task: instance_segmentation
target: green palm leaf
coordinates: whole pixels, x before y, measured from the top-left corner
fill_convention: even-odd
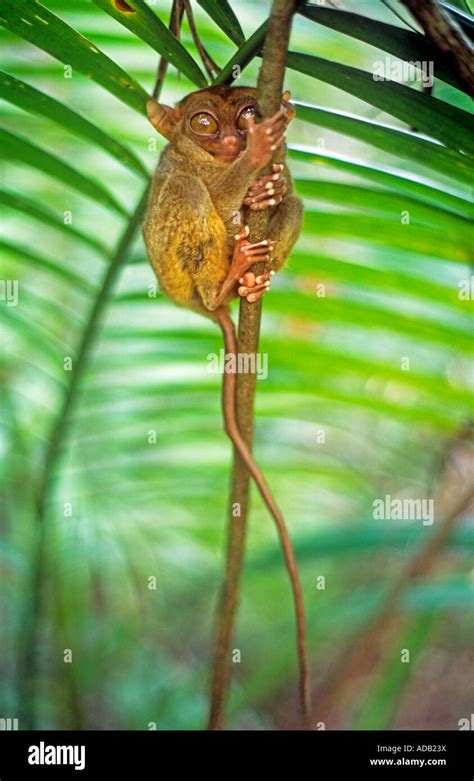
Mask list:
[[[26,111],[43,116],[59,124],[68,131],[100,147],[134,171],[145,177],[149,174],[136,156],[122,144],[76,112],[53,98],[4,72],[0,72],[0,96]]]
[[[10,160],[14,159],[23,164],[32,166],[57,179],[68,187],[72,187],[87,196],[123,215],[128,213],[109,192],[99,183],[79,172],[56,156],[37,146],[21,136],[0,129],[0,156]]]
[[[219,574],[231,449],[222,431],[219,375],[208,372],[209,358],[223,347],[214,323],[172,306],[156,288],[140,236],[150,176],[162,146],[143,118],[148,90],[156,76],[158,52],[181,73],[167,76],[164,100],[170,104],[206,81],[194,58],[196,47],[185,21],[179,42],[162,23],[170,11],[168,1],[87,2],[3,0],[0,21],[6,30],[0,85],[4,117],[0,140],[5,188],[0,193],[2,212],[2,281],[18,282],[18,303],[0,301],[2,337],[0,420],[2,427],[0,569],[8,586],[0,595],[5,634],[0,713],[28,703],[24,720],[61,728],[103,728],[98,712],[114,727],[144,729],[152,713],[161,726],[200,728],[206,707],[202,673],[208,664],[208,636]],[[392,82],[375,82],[367,68],[367,44],[409,61],[435,55],[425,36],[392,25],[393,15],[380,3],[375,20],[356,13],[305,5],[295,24],[285,83],[295,96],[298,121],[290,124],[288,158],[298,194],[305,200],[305,226],[287,268],[275,277],[271,294],[265,297],[261,349],[268,358],[268,378],[257,383],[255,452],[289,520],[307,599],[310,636],[316,636],[315,659],[374,613],[391,577],[427,536],[421,523],[373,522],[372,498],[390,493],[429,495],[446,441],[472,416],[472,302],[469,297],[471,249],[472,118],[463,110],[449,62],[436,60],[436,98]],[[243,587],[239,645],[253,648],[255,674],[246,669],[234,691],[234,725],[278,726],[270,703],[286,696],[292,671],[292,625],[279,548],[259,498],[253,497],[249,554]],[[265,16],[244,3],[202,1],[195,17],[200,39],[215,60],[226,64],[214,83],[231,83],[241,68],[249,67],[241,82],[253,83],[267,28]],[[412,586],[399,604],[421,651],[433,641],[423,629],[424,612],[460,614],[473,596],[465,575],[473,541],[468,523],[454,530],[443,565],[450,577]],[[355,724],[390,727],[396,711],[398,691],[413,684],[389,658]],[[53,670],[57,648],[77,648],[73,673]],[[377,121],[377,110],[428,136]],[[315,595],[314,572],[326,572],[328,589]],[[41,655],[27,655],[44,620]],[[449,9],[466,30],[473,30],[470,16]],[[342,65],[351,36],[354,67]],[[149,576],[157,576],[157,592],[147,589]],[[463,645],[453,619],[452,642]],[[34,693],[28,686],[34,677],[42,684]]]
[[[436,77],[462,89],[455,71],[445,59],[441,57],[438,50],[426,37],[411,31],[353,13],[336,9],[319,7],[305,3],[299,10],[300,13],[318,23],[362,41],[409,62],[418,62],[433,63],[434,71]]]
[[[206,86],[207,81],[199,67],[183,46],[167,28],[159,18],[143,0],[132,0],[119,6],[112,0],[92,0],[96,5],[105,11],[148,44],[189,78],[191,82],[201,87]]]
[[[243,45],[245,39],[243,32],[238,19],[232,9],[228,0],[198,0],[199,4],[216,23],[237,46]]]
[[[445,102],[390,80],[374,81],[373,75],[359,69],[297,52],[289,52],[287,61],[288,67],[331,84],[363,100],[408,124],[416,124],[420,131],[441,141],[449,148],[474,154],[474,120],[471,115]]]
[[[73,29],[57,16],[49,11],[36,0],[4,0],[0,23],[12,32],[27,40],[68,66],[93,79],[123,102],[138,111],[144,112],[147,96],[145,90],[124,71],[104,54],[92,43]]]
[[[370,144],[391,154],[412,160],[431,168],[444,174],[468,183],[472,182],[472,161],[465,156],[455,151],[421,138],[415,134],[393,128],[363,119],[338,112],[334,112],[298,102],[296,104],[298,117],[313,124],[319,125]]]

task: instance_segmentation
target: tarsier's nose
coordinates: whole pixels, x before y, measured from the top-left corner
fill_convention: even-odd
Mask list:
[[[222,140],[222,144],[225,150],[230,154],[236,152],[240,149],[240,140],[237,136],[233,135],[226,135]]]

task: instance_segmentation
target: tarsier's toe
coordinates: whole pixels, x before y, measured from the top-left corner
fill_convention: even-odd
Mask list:
[[[254,244],[249,244],[243,248],[243,252],[246,256],[251,257],[256,260],[263,261],[269,261],[271,253],[273,253],[273,247],[276,241],[268,240],[264,240]]]
[[[249,295],[247,296],[247,300],[249,303],[253,303],[263,296],[269,290],[268,286],[267,290],[263,290],[258,292],[253,292]]]
[[[244,297],[251,303],[255,302],[257,300],[263,295],[270,290],[271,278],[274,274],[274,270],[256,277],[252,272],[248,272],[238,281],[242,284],[238,289],[239,296]]]
[[[267,273],[262,274],[256,277],[256,280],[255,280],[257,284],[262,284],[266,282],[271,283],[271,278],[275,275],[275,271],[272,270]]]
[[[254,273],[252,272],[248,272],[243,275],[243,276],[239,281],[240,284],[249,287],[253,287],[256,283],[256,278]]]
[[[235,235],[235,241],[240,241],[245,239],[248,237],[250,230],[248,225],[245,225],[239,233]]]
[[[239,295],[244,298],[251,303],[257,300],[263,295],[270,290],[270,285],[268,284],[266,285],[256,286],[253,288],[239,287]]]

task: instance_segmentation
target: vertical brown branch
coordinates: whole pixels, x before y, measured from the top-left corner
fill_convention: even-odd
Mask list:
[[[194,17],[190,0],[183,0],[189,25],[194,42],[197,48],[206,71],[210,79],[220,72],[220,69],[215,62],[214,62],[205,48],[199,36],[194,19]]]
[[[173,0],[169,24],[169,29],[179,40],[183,15],[184,13],[184,4],[183,0]],[[168,61],[165,57],[161,56],[159,62],[154,88],[152,94],[153,98],[157,100],[161,91],[168,68]]]
[[[456,71],[465,91],[470,95],[474,96],[474,48],[472,43],[452,16],[435,0],[401,0],[422,27],[427,35],[452,64]]]
[[[210,729],[222,729],[224,722],[224,711],[230,675],[230,649],[232,640],[244,554],[249,503],[249,472],[238,454],[234,453],[225,576],[218,610],[217,627],[214,652],[210,712],[208,725]],[[286,60],[292,19],[295,8],[295,0],[273,0],[257,87],[260,110],[264,118],[272,115],[280,108]],[[237,374],[236,405],[237,420],[243,437],[248,447],[252,448],[254,398],[256,377],[253,373]],[[256,353],[258,349],[261,315],[261,299],[251,304],[241,298],[238,331],[239,352],[251,355]],[[264,238],[268,220],[267,212],[249,212],[250,241],[257,242]],[[308,700],[307,691],[303,696]]]

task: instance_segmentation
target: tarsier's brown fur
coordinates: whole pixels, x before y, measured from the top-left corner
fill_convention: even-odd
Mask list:
[[[250,103],[256,104],[256,89],[243,87],[217,87],[193,93],[182,101],[169,120],[164,116],[162,126],[170,141],[162,154],[154,177],[144,229],[144,235],[150,259],[164,293],[176,304],[190,308],[211,317],[217,292],[227,276],[235,243],[235,235],[243,224],[243,201],[262,164],[254,168],[245,165],[245,146],[233,162],[225,162],[204,149],[185,129],[189,116],[209,107],[220,117],[224,116],[231,125],[238,109]],[[272,209],[266,239],[275,241],[271,269],[276,271],[284,265],[301,230],[302,202],[294,195],[290,172],[285,165],[283,173],[287,188],[281,203]],[[236,288],[229,292],[226,303],[237,294]]]
[[[268,291],[272,274],[284,265],[300,233],[303,210],[301,200],[295,196],[290,173],[285,164],[273,166],[274,174],[256,182],[259,170],[270,162],[276,149],[283,147],[286,124],[295,114],[287,92],[283,97],[281,111],[263,123],[255,124],[258,113],[256,90],[252,88],[219,86],[193,93],[180,102],[175,109],[149,101],[147,108],[150,121],[170,142],[163,151],[153,182],[144,227],[144,235],[149,257],[163,291],[174,303],[191,309],[215,320],[222,328],[227,354],[236,354],[237,344],[234,327],[228,311],[228,304],[238,293],[252,302]],[[291,577],[300,626],[304,627],[301,591],[283,518],[260,471],[240,434],[235,415],[235,375],[224,373],[223,406],[226,430],[247,466],[277,524]],[[250,245],[244,217],[248,207],[255,209],[267,208],[271,210],[264,242]],[[304,636],[303,629],[298,636],[304,710],[308,712]],[[249,270],[256,261],[264,261],[266,271],[258,278]]]

